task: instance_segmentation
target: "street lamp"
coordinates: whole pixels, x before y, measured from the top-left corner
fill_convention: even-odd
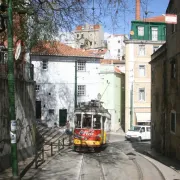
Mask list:
[[[13,179],[19,179],[18,174],[18,168],[17,151],[16,132],[16,121],[15,102],[15,90],[14,71],[14,66],[13,47],[13,19],[12,4],[12,0],[7,0],[8,4],[7,5],[9,6],[6,6],[3,0],[1,0],[2,9],[4,10],[4,7],[7,7],[7,17],[8,15],[7,22],[8,41],[8,88],[9,106],[9,119],[11,122],[10,136],[11,138],[11,155],[12,171]]]

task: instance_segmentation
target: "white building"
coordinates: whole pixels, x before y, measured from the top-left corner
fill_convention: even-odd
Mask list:
[[[120,80],[121,72],[115,72],[114,65],[109,65],[100,64],[100,60],[99,56],[93,56],[87,51],[80,49],[75,49],[60,43],[56,41],[52,46],[50,42],[46,42],[43,44],[41,44],[33,50],[31,56],[31,60],[34,65],[34,70],[36,85],[36,93],[37,91],[36,100],[36,118],[47,121],[48,125],[52,127],[55,122],[60,125],[64,123],[66,119],[73,120],[74,116],[75,94],[75,85],[77,81],[77,104],[81,102],[85,102],[101,98],[104,103],[103,106],[112,114],[111,123],[111,130],[116,130],[120,128],[121,112],[120,105],[121,101],[120,86],[121,82]],[[77,61],[77,75],[75,66]],[[107,80],[109,84],[106,90],[107,82]]]
[[[110,59],[115,59],[124,60],[125,49],[125,45],[124,40],[128,39],[126,35],[110,35],[107,39],[107,47],[110,54],[110,58],[109,56]]]
[[[97,99],[98,92],[100,83],[99,68],[100,64],[100,59],[96,57],[89,56],[88,52],[80,49],[74,49],[70,47],[57,42],[53,44],[49,42],[39,44],[32,52],[31,55],[31,60],[34,65],[34,73],[36,84],[36,93],[37,91],[36,100],[36,118],[47,121],[48,125],[51,126],[56,122],[58,125],[62,118],[63,122],[67,119],[73,119],[74,115],[75,85],[75,62],[77,62],[77,102],[89,101],[92,99]],[[67,117],[63,117],[60,115],[66,116],[67,111]]]

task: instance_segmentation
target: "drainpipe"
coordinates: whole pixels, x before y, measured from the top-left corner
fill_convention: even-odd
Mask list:
[[[132,128],[133,124],[133,82],[131,86],[130,97],[130,130]]]
[[[75,61],[75,85],[74,89],[75,87],[74,94],[74,111],[76,109],[77,105],[77,61]]]

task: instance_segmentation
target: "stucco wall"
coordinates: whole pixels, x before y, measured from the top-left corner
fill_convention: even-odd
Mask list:
[[[17,137],[18,159],[21,160],[31,156],[34,152],[34,131],[35,109],[35,98],[34,83],[33,81],[29,82],[27,82],[20,80],[16,79],[15,98],[16,119],[17,121]],[[11,156],[10,136],[9,138],[10,130],[10,121],[8,118],[9,111],[8,92],[8,84],[7,79],[4,79],[0,78],[0,90],[1,94],[0,109],[0,171],[1,171],[5,168],[9,167],[11,164],[10,158]]]
[[[40,89],[36,93],[36,99],[42,102],[42,115],[41,119],[47,121],[48,125],[53,126],[55,122],[59,122],[59,109],[67,109],[68,113],[68,119],[72,120],[74,117],[74,99],[75,77],[75,58],[71,58],[65,57],[66,58],[50,57],[46,57],[48,61],[48,66],[47,70],[42,70],[42,61],[45,57],[37,57],[39,56],[31,58],[34,65],[35,72],[35,80],[37,85],[40,85]],[[86,85],[86,91],[85,96],[77,96],[77,101],[82,102],[89,101],[93,99],[97,99],[97,96],[99,92],[100,81],[99,70],[99,66],[100,64],[96,61],[91,60],[91,62],[86,62],[86,71],[83,72],[77,71],[77,85]],[[49,115],[49,109],[54,109],[54,115]]]

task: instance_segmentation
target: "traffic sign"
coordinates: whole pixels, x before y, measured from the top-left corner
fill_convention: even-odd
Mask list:
[[[19,60],[18,59],[21,53],[21,40],[18,40],[15,46],[15,60]]]

